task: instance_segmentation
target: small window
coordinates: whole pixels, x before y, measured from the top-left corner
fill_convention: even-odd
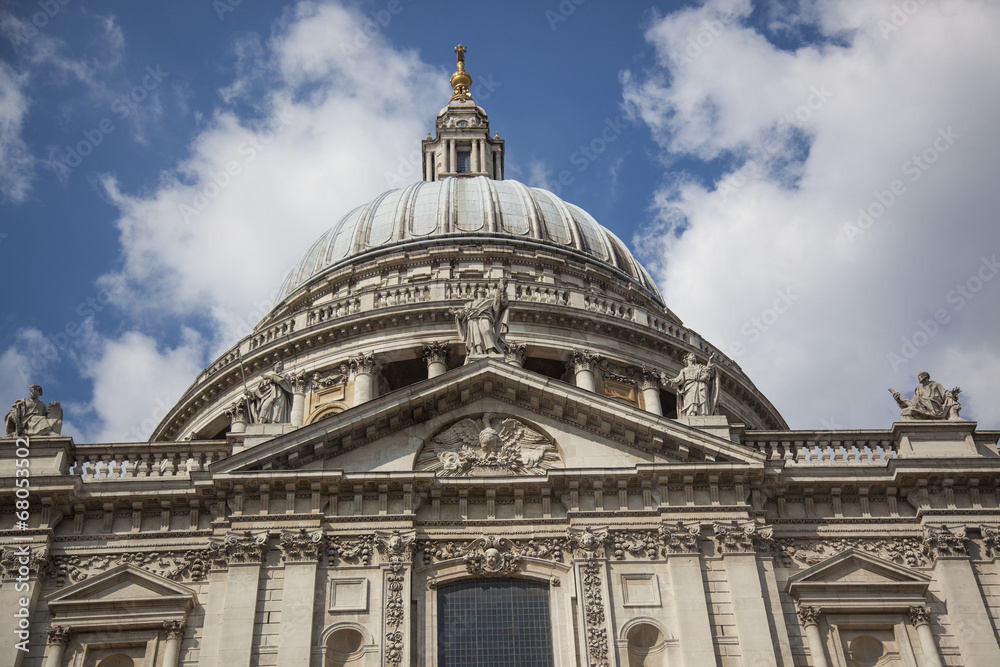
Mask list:
[[[463,128],[467,127],[467,122],[463,120],[464,121],[458,121],[457,125],[459,128]]]
[[[471,173],[471,156],[469,151],[461,151],[457,153],[457,173]]]

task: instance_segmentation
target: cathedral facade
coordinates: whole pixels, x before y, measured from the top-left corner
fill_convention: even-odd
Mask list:
[[[77,443],[61,434],[60,406],[42,403],[37,386],[10,411],[0,448],[1,662],[19,667],[264,667],[542,665],[565,667],[847,667],[851,666],[994,667],[1000,664],[1000,463],[995,432],[961,418],[959,396],[922,373],[911,398],[894,391],[901,418],[886,429],[793,431],[735,362],[680,321],[626,245],[582,209],[548,192],[504,178],[504,143],[473,99],[460,45],[452,95],[422,146],[423,180],[359,206],[333,225],[286,276],[275,308],[248,335],[201,373],[145,443]]]

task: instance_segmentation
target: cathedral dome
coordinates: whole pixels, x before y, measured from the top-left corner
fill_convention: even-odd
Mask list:
[[[467,178],[448,177],[438,181],[414,183],[406,188],[388,191],[348,213],[322,235],[289,273],[279,291],[278,300],[283,300],[328,271],[389,247],[397,249],[408,244],[451,243],[487,238],[557,247],[588,261],[595,261],[631,281],[656,302],[662,304],[662,298],[653,280],[621,241],[583,209],[565,201],[548,191],[510,180],[498,181],[482,176]]]

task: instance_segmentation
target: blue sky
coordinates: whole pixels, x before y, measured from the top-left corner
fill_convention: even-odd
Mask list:
[[[231,0],[158,3],[0,0],[0,268],[8,295],[0,319],[0,403],[9,404],[36,381],[65,408],[68,432],[83,441],[142,440],[201,370],[257,323],[282,278],[314,239],[346,212],[380,192],[415,180],[409,162],[446,101],[456,42],[465,43],[474,94],[507,144],[507,177],[554,190],[627,240],[658,279],[670,307],[689,325],[734,357],[795,428],[886,428],[897,414],[887,387],[910,392],[921,369],[948,386],[963,386],[964,416],[1000,428],[1000,240],[996,167],[1000,110],[1000,6],[971,0],[630,2],[574,1],[482,3],[395,1],[250,3]],[[219,176],[234,161],[240,174]]]

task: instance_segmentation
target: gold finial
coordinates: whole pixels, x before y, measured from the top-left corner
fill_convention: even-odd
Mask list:
[[[462,43],[455,47],[457,67],[456,72],[450,77],[450,82],[453,87],[454,91],[451,99],[472,99],[469,90],[472,82],[472,78],[465,70],[465,54],[467,50]]]

